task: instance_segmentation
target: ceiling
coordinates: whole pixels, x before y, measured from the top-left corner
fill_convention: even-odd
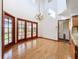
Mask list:
[[[78,0],[67,0],[67,7],[70,9],[78,9]]]
[[[69,11],[73,13],[77,13],[78,10],[78,0],[66,0],[66,4],[67,4],[66,6],[67,6],[67,9],[66,12],[67,12],[68,9],[68,13]],[[40,0],[41,1],[41,3],[45,3],[45,1],[48,1],[47,5],[48,5],[48,3],[50,3],[53,2],[54,0]],[[39,1],[39,0],[34,0],[34,1]],[[57,2],[54,2],[55,3],[57,4]],[[54,4],[52,4],[52,7]],[[49,6],[51,6],[50,4]],[[57,1],[57,0],[56,0]],[[47,7],[48,7],[48,6]]]
[[[77,15],[78,13],[78,0],[66,0],[67,8],[68,9],[63,10],[65,11],[60,14],[60,15],[67,16]]]
[[[32,14],[33,15],[37,15],[35,14],[38,13],[38,6],[39,0],[19,0],[21,1],[17,0],[4,0],[4,4],[5,8],[4,6],[5,11],[10,11],[8,12],[12,13],[16,15],[20,15],[18,17],[22,16],[25,17],[27,16],[28,20],[29,18],[33,18]],[[40,0],[41,5],[41,9],[44,14],[47,15],[48,15],[48,9],[52,9],[51,10],[55,11],[56,14],[57,12],[57,1],[59,1],[60,3],[59,5],[61,5],[61,3],[61,2],[64,3],[62,1],[64,0]],[[66,2],[67,6],[66,4],[67,8],[64,10],[65,11],[60,14],[66,16],[67,15],[68,17],[71,13],[74,14],[78,13],[78,0],[66,0]],[[58,9],[60,8],[64,8],[60,6],[59,7]],[[19,1],[19,2],[18,3],[18,1]],[[28,8],[28,6],[29,6],[29,7]],[[21,7],[22,7],[22,8],[21,9]],[[22,11],[24,12],[21,12]],[[29,13],[29,11],[30,11],[30,12]]]

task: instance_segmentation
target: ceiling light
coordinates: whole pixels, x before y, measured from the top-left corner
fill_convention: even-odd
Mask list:
[[[38,13],[33,17],[38,20],[42,20],[44,17],[44,15],[42,11],[41,10],[40,4],[40,0],[39,0],[38,9]]]

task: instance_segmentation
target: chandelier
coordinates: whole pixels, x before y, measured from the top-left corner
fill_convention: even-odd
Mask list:
[[[38,11],[39,12],[35,15],[35,19],[40,20],[42,20],[44,17],[43,13],[40,8],[40,0],[39,0]]]
[[[42,13],[37,13],[39,14],[36,14],[35,18],[38,20],[42,20],[44,16]]]

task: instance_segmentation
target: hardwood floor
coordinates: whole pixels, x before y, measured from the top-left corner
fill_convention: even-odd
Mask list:
[[[48,40],[40,38],[37,39],[29,41],[19,44],[14,45],[11,49],[4,54],[4,59],[75,59],[75,55],[74,51],[72,51],[71,45],[69,43],[65,42],[61,42]]]

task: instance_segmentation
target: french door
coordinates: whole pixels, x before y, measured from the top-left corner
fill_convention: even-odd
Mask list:
[[[38,35],[37,36],[38,32],[38,28],[37,30],[38,27],[36,22],[29,21],[22,19],[18,18],[17,21],[17,39],[18,43],[20,41],[30,40],[28,39],[36,38]]]
[[[26,39],[32,38],[32,23],[28,21],[26,21]]]
[[[3,43],[4,48],[5,47],[11,45],[15,43],[15,18],[9,14],[5,12],[4,11],[3,20],[3,28],[2,26],[3,30],[2,29],[3,33],[3,37],[2,35]]]
[[[32,32],[33,32],[32,37],[35,38],[37,37],[37,30],[38,24],[36,23],[32,23],[32,29],[33,27]]]
[[[17,27],[18,32],[17,30],[18,34],[17,32],[18,35],[18,39],[17,37],[18,40],[16,41],[20,41],[25,40],[25,20],[20,19],[19,18],[17,22],[19,23],[17,23],[18,29]]]
[[[58,39],[61,40],[59,39],[65,40],[69,40],[70,39],[70,35],[69,26],[69,19],[65,19],[67,20],[58,20]]]

